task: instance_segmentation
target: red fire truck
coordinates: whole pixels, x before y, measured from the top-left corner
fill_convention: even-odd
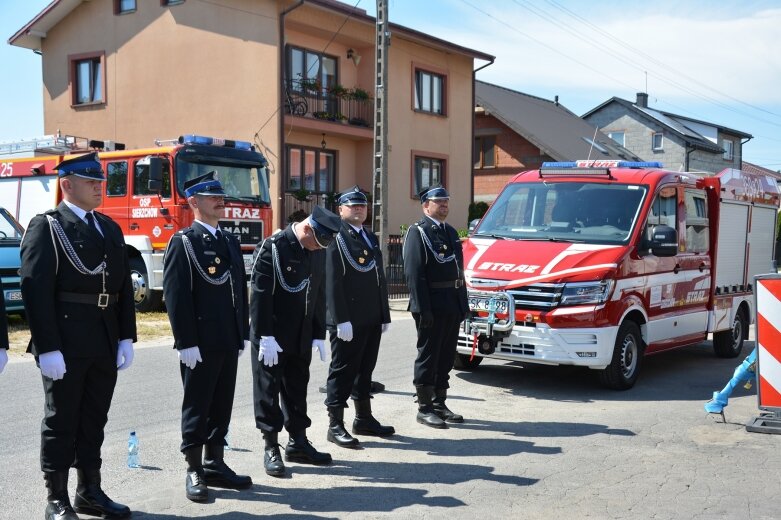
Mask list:
[[[98,209],[112,218],[122,227],[129,250],[137,310],[144,311],[160,309],[162,301],[162,259],[167,242],[174,232],[193,223],[193,215],[184,196],[183,185],[188,180],[215,170],[226,192],[225,217],[220,222],[221,228],[238,236],[244,252],[245,264],[250,266],[252,250],[271,228],[272,219],[266,158],[248,142],[194,135],[184,135],[172,141],[156,141],[153,148],[127,150],[119,143],[95,141],[69,136],[53,136],[16,143],[3,143],[0,148],[7,155],[0,155],[0,207],[4,207],[26,227],[33,216],[57,205],[61,198],[54,166],[75,154],[93,150],[104,150],[99,155],[107,178],[103,203]],[[32,151],[34,156],[23,157],[12,155]]]
[[[522,172],[510,180],[464,246],[465,275],[471,312],[459,338],[456,368],[474,369],[484,357],[538,364],[586,366],[598,372],[601,382],[609,388],[626,389],[635,385],[644,356],[705,341],[712,333],[714,353],[722,358],[739,356],[753,316],[752,282],[755,274],[775,272],[773,257],[779,190],[774,179],[728,168],[715,176],[667,171],[658,163],[636,163],[613,161],[586,161],[574,163],[545,163],[541,169]]]

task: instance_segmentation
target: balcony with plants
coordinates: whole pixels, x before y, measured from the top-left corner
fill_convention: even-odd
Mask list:
[[[373,99],[367,91],[359,87],[347,88],[339,84],[325,87],[316,79],[287,80],[283,86],[285,94],[284,108],[286,113],[295,116],[314,119],[368,129],[373,122]]]

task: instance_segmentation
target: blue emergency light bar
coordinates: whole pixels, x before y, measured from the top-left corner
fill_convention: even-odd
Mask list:
[[[203,136],[192,134],[186,134],[179,137],[178,142],[181,144],[192,144],[203,145],[222,146],[229,147],[241,150],[252,151],[253,147],[250,142]]]
[[[636,168],[663,168],[662,162],[648,162],[630,161],[608,160],[585,160],[583,161],[555,162],[544,162],[540,168],[544,169],[591,168]]]

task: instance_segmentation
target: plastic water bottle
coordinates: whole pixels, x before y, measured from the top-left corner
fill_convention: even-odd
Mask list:
[[[131,431],[128,442],[128,455],[127,464],[128,468],[140,468],[139,459],[139,443],[138,438],[135,431]]]

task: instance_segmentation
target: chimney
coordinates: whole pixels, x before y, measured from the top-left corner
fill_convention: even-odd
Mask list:
[[[646,93],[637,93],[636,105],[639,107],[647,108],[648,106],[648,94]]]
[[[559,106],[559,96],[557,95],[556,94],[554,100],[555,106]]]

